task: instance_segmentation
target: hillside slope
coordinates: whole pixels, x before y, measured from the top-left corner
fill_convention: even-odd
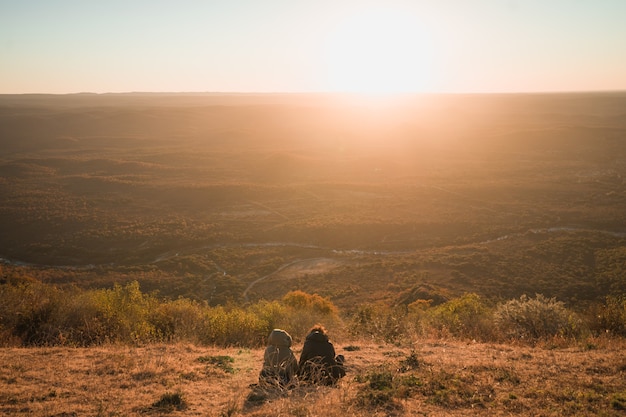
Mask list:
[[[413,346],[401,347],[356,342],[336,343],[337,352],[345,355],[349,366],[348,375],[335,387],[300,386],[288,392],[261,392],[254,387],[262,361],[262,350],[209,348],[190,345],[152,345],[141,347],[108,346],[88,349],[56,348],[0,349],[0,414],[32,417],[146,415],[251,416],[404,416],[427,415],[463,416],[472,415],[506,416],[514,414],[545,416],[623,416],[626,409],[626,359],[623,341],[604,340],[593,346],[560,348],[555,346],[530,347],[441,341],[421,341]]]

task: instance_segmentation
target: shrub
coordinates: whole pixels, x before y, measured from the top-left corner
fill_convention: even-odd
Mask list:
[[[337,307],[328,299],[315,294],[310,294],[300,291],[293,291],[286,294],[281,301],[285,307],[284,328],[289,330],[297,340],[300,335],[305,335],[312,326],[318,323],[322,323],[327,327],[339,323],[339,315]]]
[[[610,296],[606,297],[603,303],[594,314],[595,318],[593,325],[594,330],[602,333],[607,332],[615,335],[626,336],[626,295],[620,296]]]
[[[430,309],[426,310],[424,317],[425,325],[437,331],[440,336],[450,335],[454,337],[487,340],[491,339],[493,327],[491,321],[492,313],[490,309],[477,294],[469,293],[459,298],[454,299]]]
[[[551,338],[555,336],[572,337],[580,335],[581,331],[580,323],[572,312],[565,308],[564,304],[552,298],[549,299],[538,293],[535,298],[530,298],[524,295],[517,299],[511,300],[498,306],[494,314],[494,321],[504,336],[513,339],[521,339],[534,340]]]
[[[264,301],[245,307],[235,305],[211,307],[204,303],[184,298],[173,300],[158,299],[155,294],[142,294],[137,281],[107,289],[83,290],[72,288],[62,290],[32,279],[19,279],[0,283],[0,336],[4,344],[89,346],[111,342],[133,344],[157,341],[186,341],[224,346],[244,346],[251,347],[264,345],[271,329],[278,327],[285,328],[297,335],[304,334],[315,322],[334,323],[338,322],[338,309],[326,298],[301,292],[290,293],[283,301]]]
[[[116,335],[112,332],[103,316],[96,292],[94,290],[85,292],[75,292],[72,297],[68,297],[68,301],[65,306],[59,318],[59,324],[60,330],[63,336],[58,344],[67,344],[81,346],[87,346],[101,344],[107,341],[116,339]]]
[[[198,302],[184,298],[180,298],[172,301],[165,301],[158,304],[153,311],[150,312],[149,319],[150,323],[154,326],[156,336],[161,340],[170,342],[186,340],[191,341],[198,341],[200,336],[204,332],[203,319],[203,312],[204,306]]]
[[[140,290],[138,282],[134,281],[124,286],[116,285],[111,289],[90,290],[82,292],[75,289],[64,293],[65,300],[58,310],[53,324],[60,334],[57,344],[65,344],[83,346],[96,345],[110,342],[129,343],[144,343],[159,340],[159,336],[151,320],[151,315],[159,303],[155,296],[143,294]]]
[[[32,280],[34,281],[21,281],[15,285],[5,284],[0,286],[0,298],[2,302],[0,306],[0,328],[4,333],[9,334],[23,345],[55,345],[59,335],[58,329],[53,323],[58,316],[58,311],[65,300],[62,293],[57,288]]]
[[[267,334],[274,328],[281,328],[285,329],[290,328],[289,323],[290,312],[286,306],[277,301],[268,301],[262,300],[250,306],[249,307],[249,311],[256,315],[261,320],[267,324]]]
[[[378,304],[376,305],[364,305],[358,306],[351,319],[350,332],[355,336],[371,338],[373,340],[381,340],[387,342],[396,342],[403,339],[407,332],[406,308],[399,306],[392,308]]]
[[[205,311],[203,320],[205,325],[204,332],[200,340],[202,343],[222,346],[260,346],[264,344],[268,333],[267,324],[252,312],[236,307],[232,307],[226,308],[218,305],[218,307],[210,308]]]
[[[156,297],[141,293],[137,280],[123,286],[117,284],[111,289],[96,290],[90,293],[96,309],[94,320],[102,327],[105,341],[117,341],[125,343],[133,343],[146,342],[157,339],[154,325],[148,321],[150,313],[158,303]]]
[[[335,316],[338,314],[338,310],[329,299],[322,297],[317,294],[308,294],[302,291],[296,290],[298,291],[291,291],[284,296],[282,300],[285,305],[300,310],[309,310],[312,312],[327,316]]]

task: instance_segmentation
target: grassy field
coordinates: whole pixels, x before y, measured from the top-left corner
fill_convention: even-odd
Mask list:
[[[191,345],[151,345],[143,347],[106,346],[83,349],[62,348],[0,349],[0,414],[20,416],[130,416],[137,415],[256,416],[402,416],[435,415],[456,416],[479,415],[501,416],[520,415],[547,416],[622,416],[626,409],[626,360],[623,341],[598,341],[598,345],[565,348],[552,346],[531,347],[436,340],[424,340],[402,346],[382,345],[356,341],[336,343],[337,352],[346,355],[349,374],[335,387],[298,386],[290,391],[262,391],[255,387],[262,362],[262,349],[221,349]]]

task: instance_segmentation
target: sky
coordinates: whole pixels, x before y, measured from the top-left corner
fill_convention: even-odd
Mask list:
[[[361,92],[365,93],[595,91],[626,90],[626,0],[308,0],[106,0],[0,0],[0,94],[19,93],[133,92]]]

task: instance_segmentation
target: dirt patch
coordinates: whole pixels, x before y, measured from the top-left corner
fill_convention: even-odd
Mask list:
[[[288,286],[280,285],[280,283],[284,283],[298,278],[313,277],[321,275],[344,265],[347,261],[329,258],[313,258],[311,259],[299,260],[283,265],[275,271],[258,279],[250,284],[244,292],[244,299],[253,293],[258,297],[271,299],[277,297],[276,291],[283,293]]]
[[[305,260],[292,264],[274,275],[273,278],[283,279],[287,279],[309,275],[322,274],[345,264],[345,261],[328,258],[317,258],[315,259]]]

